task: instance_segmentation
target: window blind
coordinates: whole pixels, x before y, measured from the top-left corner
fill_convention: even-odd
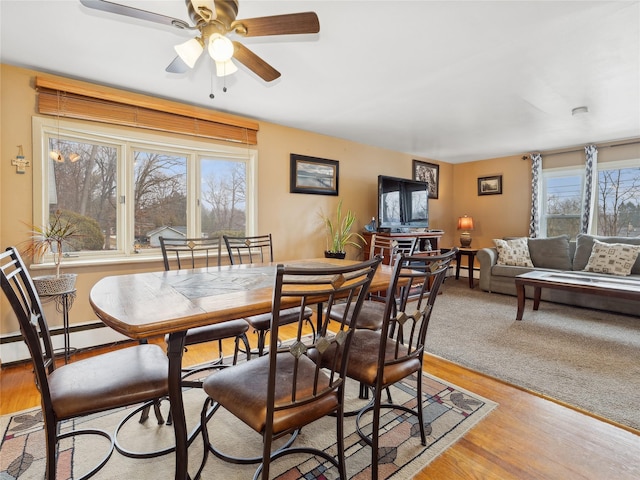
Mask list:
[[[72,80],[44,77],[36,77],[36,86],[38,93],[38,111],[42,114],[141,128],[170,133],[175,133],[257,146],[258,123],[248,119],[225,114],[211,110],[147,96]]]

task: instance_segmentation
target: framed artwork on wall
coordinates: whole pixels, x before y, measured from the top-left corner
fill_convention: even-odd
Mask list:
[[[413,159],[413,179],[415,180],[424,181],[429,183],[429,198],[437,199],[439,194],[439,165],[425,162]]]
[[[480,177],[478,179],[478,196],[489,195],[502,194],[502,175],[494,175],[496,176]]]
[[[295,154],[290,154],[290,193],[300,193],[330,195],[338,196],[339,168],[339,162],[335,160],[331,160]]]

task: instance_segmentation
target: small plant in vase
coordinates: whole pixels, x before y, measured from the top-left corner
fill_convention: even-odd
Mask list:
[[[325,252],[325,257],[330,258],[339,258],[344,259],[346,255],[345,246],[350,245],[359,249],[363,247],[354,239],[359,239],[366,245],[365,239],[359,234],[355,232],[350,232],[356,220],[355,216],[351,210],[347,210],[343,217],[342,208],[342,200],[338,203],[335,218],[322,215],[327,235],[327,248]]]
[[[42,295],[53,295],[74,290],[77,274],[61,274],[60,269],[64,253],[63,249],[78,232],[75,224],[63,216],[62,211],[57,210],[46,226],[32,226],[31,235],[28,245],[24,252],[35,260],[42,258],[47,252],[51,252],[55,266],[55,275],[49,275],[32,278],[37,291]]]

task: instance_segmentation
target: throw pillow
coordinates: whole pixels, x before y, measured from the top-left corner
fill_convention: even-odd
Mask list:
[[[505,265],[527,267],[533,267],[529,253],[527,238],[523,237],[509,240],[495,239],[493,240],[498,252],[498,256],[497,265]]]
[[[584,270],[589,272],[602,273],[622,276],[626,276],[630,275],[632,267],[640,252],[640,246],[616,243],[605,243],[594,239],[592,251],[588,262]]]
[[[576,240],[576,248],[573,263],[573,271],[580,271],[584,270],[589,260],[593,247],[594,240],[598,240],[605,243],[617,243],[633,245],[640,245],[640,238],[636,237],[616,237],[598,236],[586,234],[578,234]],[[640,254],[631,270],[631,274],[640,275]]]
[[[529,252],[531,260],[534,266],[538,268],[545,268],[561,270],[572,270],[572,259],[570,256],[569,239],[569,235],[560,235],[560,236],[544,238],[528,238],[528,244]]]

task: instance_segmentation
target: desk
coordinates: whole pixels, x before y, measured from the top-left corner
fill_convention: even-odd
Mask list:
[[[186,330],[192,328],[270,312],[277,263],[240,265],[122,275],[106,277],[97,282],[90,292],[90,303],[96,314],[106,325],[133,339],[143,339],[152,336],[169,334],[168,348],[169,370],[169,396],[176,438],[176,480],[188,479],[187,448],[187,430],[181,391],[182,355]],[[391,280],[392,268],[381,264],[369,288],[374,291],[386,289]],[[354,261],[323,258],[285,262],[279,262],[289,265],[321,266],[359,263]],[[294,306],[283,299],[282,308]]]

